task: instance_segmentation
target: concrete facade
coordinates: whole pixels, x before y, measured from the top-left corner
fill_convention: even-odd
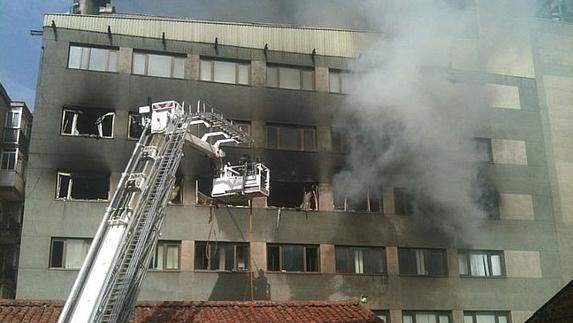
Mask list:
[[[256,202],[251,220],[247,208],[196,206],[195,179],[208,177],[209,162],[191,150],[186,150],[181,169],[183,177],[183,205],[169,205],[161,239],[181,242],[179,271],[152,271],[147,275],[140,298],[150,300],[200,300],[259,299],[340,299],[365,296],[372,310],[388,310],[392,323],[401,322],[403,310],[444,310],[450,312],[453,322],[463,322],[463,311],[508,311],[515,323],[521,322],[573,277],[573,187],[573,148],[571,130],[573,103],[573,50],[567,52],[562,45],[573,40],[573,25],[538,19],[516,11],[501,25],[489,20],[487,4],[482,4],[480,39],[459,42],[459,55],[453,55],[453,67],[462,69],[459,78],[480,79],[490,95],[485,106],[489,122],[476,137],[491,138],[493,161],[485,166],[500,195],[500,219],[464,219],[468,226],[481,232],[471,243],[471,249],[503,251],[504,275],[499,278],[462,277],[458,269],[458,251],[468,247],[463,236],[447,237],[428,230],[422,219],[396,214],[392,188],[383,194],[383,212],[359,214],[334,210],[330,178],[344,164],[344,155],[333,151],[330,130],[335,114],[347,105],[345,95],[329,93],[329,69],[347,69],[351,58],[287,52],[202,43],[116,35],[110,40],[105,33],[58,28],[56,39],[52,28],[44,28],[43,51],[37,93],[34,130],[32,136],[18,280],[17,298],[64,299],[78,270],[49,268],[51,238],[91,238],[107,205],[106,201],[63,201],[55,198],[57,171],[102,171],[110,174],[112,191],[135,144],[127,138],[128,115],[151,98],[155,101],[174,99],[187,102],[206,99],[231,119],[249,121],[255,145],[245,148],[225,148],[231,161],[244,154],[261,157],[272,170],[273,180],[318,183],[320,202],[319,211],[279,210],[268,206],[264,199]],[[212,240],[233,242],[249,242],[253,280],[248,273],[199,270],[195,268],[195,242]],[[112,109],[115,113],[113,140],[60,135],[63,106]],[[319,245],[320,269],[318,273],[268,272],[266,247],[270,242]],[[336,274],[335,246],[368,246],[385,247],[386,274]],[[438,248],[446,250],[447,275],[439,277],[419,277],[399,274],[399,249],[403,247]],[[265,148],[267,122],[316,127],[317,149],[312,152],[298,152]],[[132,75],[132,54],[134,50],[182,54],[186,57],[184,79]],[[112,46],[119,49],[117,72],[99,72],[67,68],[70,44]],[[199,80],[200,56],[250,62],[250,85],[226,84]],[[314,92],[265,87],[266,70],[269,63],[295,65],[315,69]],[[520,31],[510,46],[527,49],[517,56],[513,50],[501,50],[485,66],[466,60],[463,53],[491,45],[487,32],[504,24]],[[534,29],[518,28],[532,22]]]

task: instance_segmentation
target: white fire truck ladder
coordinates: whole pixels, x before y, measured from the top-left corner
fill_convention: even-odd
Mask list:
[[[144,130],[122,175],[116,190],[93,240],[87,255],[65,304],[58,322],[127,322],[137,299],[141,285],[156,247],[161,227],[165,217],[164,209],[168,201],[170,190],[174,183],[177,170],[183,154],[183,147],[186,141],[194,148],[213,158],[221,158],[225,153],[219,149],[219,144],[226,142],[246,143],[252,140],[238,126],[227,120],[203,103],[199,103],[196,111],[185,113],[184,108],[174,101],[167,101],[140,108],[140,112],[146,116]],[[267,196],[269,172],[265,166],[257,162],[256,167],[266,170],[264,178],[267,182],[260,182],[261,190],[248,196]],[[204,124],[210,131],[200,139],[189,132],[189,126],[200,123]],[[209,137],[223,137],[212,144],[206,142]],[[239,195],[244,193],[235,191],[226,195]]]

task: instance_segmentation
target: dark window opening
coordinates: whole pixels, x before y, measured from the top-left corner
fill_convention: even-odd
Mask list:
[[[128,138],[133,139],[138,139],[141,137],[144,128],[143,119],[141,115],[134,113],[130,113],[129,116],[128,134]]]
[[[67,173],[59,172],[57,179],[57,194],[56,198],[68,200],[108,200],[109,184],[109,174],[89,173]]]
[[[214,242],[198,242],[195,243],[195,269],[201,270],[224,271],[245,271],[249,269],[248,248],[248,243]]]
[[[206,205],[211,203],[211,194],[212,190],[213,180],[212,178],[202,177],[196,179],[196,204],[199,205]]]
[[[266,147],[273,149],[305,151],[316,151],[316,129],[312,127],[303,127],[280,125],[267,125],[266,130],[267,135],[266,138]]]
[[[183,177],[181,176],[177,176],[169,194],[169,201],[168,203],[172,205],[179,205],[183,204]]]
[[[75,108],[73,109],[64,109],[63,112],[62,119],[61,134],[65,135],[80,136],[98,137],[105,138],[112,138],[113,136],[114,112],[106,111],[98,109],[91,109]]]
[[[292,245],[267,245],[267,271],[300,272],[320,272],[319,253],[319,246]]]
[[[447,259],[445,250],[441,249],[421,249],[399,248],[399,262],[400,274],[407,275],[432,276],[442,276],[447,274],[447,264],[446,266]]]
[[[270,206],[290,208],[298,208],[306,210],[318,210],[319,205],[318,192],[318,185],[315,183],[287,182],[271,181],[271,193],[267,200],[267,204]]]
[[[489,138],[475,138],[476,148],[476,155],[478,160],[484,162],[493,162],[492,146],[491,139]]]
[[[409,194],[403,189],[394,187],[394,192],[395,213],[401,215],[412,215],[414,212],[414,208],[413,197]]]
[[[354,273],[358,274],[377,273],[384,273],[386,268],[385,261],[385,249],[377,247],[356,247],[336,246],[335,250],[336,266],[336,273]]]
[[[476,183],[474,186],[474,200],[478,208],[478,209],[482,211],[484,215],[491,219],[499,219],[499,210],[500,198],[499,193],[493,182],[489,178],[489,177],[486,173],[486,169],[481,169],[477,177]]]

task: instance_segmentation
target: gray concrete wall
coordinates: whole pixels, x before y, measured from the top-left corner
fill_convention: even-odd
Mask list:
[[[391,194],[385,194],[385,214],[358,214],[330,211],[328,206],[317,212],[283,211],[278,225],[277,209],[255,208],[252,244],[258,269],[265,269],[265,242],[321,244],[324,248],[321,253],[322,273],[271,273],[257,270],[252,284],[245,273],[195,272],[191,254],[182,255],[181,271],[175,272],[152,272],[147,276],[141,296],[145,299],[192,300],[247,299],[252,285],[257,298],[288,299],[343,299],[366,295],[372,309],[390,309],[393,316],[401,309],[508,310],[525,312],[535,310],[562,286],[573,265],[570,255],[565,254],[570,228],[565,226],[556,231],[553,194],[555,187],[547,177],[551,170],[544,116],[538,103],[539,84],[535,79],[508,75],[460,73],[459,79],[479,77],[484,84],[497,84],[518,88],[519,109],[484,105],[490,118],[477,136],[524,143],[523,155],[516,162],[489,164],[487,169],[501,193],[530,196],[532,212],[522,216],[523,202],[507,199],[501,219],[484,221],[467,218],[467,227],[482,233],[469,242],[463,235],[446,236],[428,230],[421,218],[396,216],[390,209]],[[330,127],[334,114],[345,106],[345,96],[326,93],[327,68],[345,68],[349,63],[339,58],[315,57],[317,92],[264,88],[264,51],[220,46],[217,53],[212,45],[168,42],[165,50],[160,40],[135,38],[114,35],[112,45],[120,47],[125,60],[130,48],[183,53],[187,54],[185,79],[180,80],[130,75],[129,64],[123,64],[118,74],[66,69],[69,42],[108,45],[108,35],[59,30],[56,42],[50,29],[45,29],[29,167],[23,237],[19,275],[18,298],[65,298],[77,272],[73,270],[48,270],[49,244],[51,237],[92,237],[106,206],[105,202],[58,201],[54,199],[57,169],[82,171],[97,170],[111,172],[113,178],[118,178],[135,143],[126,139],[127,113],[146,103],[148,95],[155,101],[171,99],[188,102],[201,98],[208,100],[232,119],[251,120],[255,138],[265,138],[261,128],[267,121],[320,127],[321,132]],[[448,277],[408,277],[399,275],[396,246],[448,248],[449,264],[455,265],[456,249],[467,248],[513,251],[506,260],[508,268],[519,268],[524,264],[536,265],[532,272],[508,271],[508,277],[496,279],[460,278],[454,265]],[[184,241],[183,251],[192,250],[193,240],[207,240],[212,225],[219,241],[248,241],[248,210],[237,208],[220,208],[215,210],[214,223],[209,223],[209,208],[194,206],[191,189],[184,191],[185,206],[169,206],[162,239]],[[271,168],[275,179],[312,181],[328,183],[334,170],[343,163],[343,156],[330,152],[326,144],[317,152],[267,151],[259,140],[252,148],[228,148],[230,160],[244,153],[260,156]],[[73,105],[113,108],[116,112],[114,138],[101,140],[59,136],[62,106]],[[344,275],[332,273],[332,245],[387,246],[388,275]],[[197,81],[197,54],[254,61],[251,71],[252,87]],[[182,164],[185,183],[193,183],[196,174],[206,174],[208,164],[205,158],[188,149]],[[269,52],[267,62],[313,66],[311,56]],[[516,103],[514,90],[505,99],[491,102]],[[328,192],[328,185],[322,184],[321,190]]]

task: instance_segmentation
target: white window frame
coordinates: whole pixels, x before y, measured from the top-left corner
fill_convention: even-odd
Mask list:
[[[243,85],[248,86],[252,84],[251,75],[251,62],[249,61],[232,60],[222,59],[218,59],[207,57],[201,56],[199,66],[200,67],[199,76],[199,80],[202,81],[213,82],[227,84]],[[234,65],[235,73],[234,82],[227,82],[215,81],[215,63],[217,62],[233,63]],[[245,65],[248,69],[247,74],[247,83],[239,83],[240,75],[240,67]],[[202,76],[203,71],[202,69],[203,64],[209,64],[209,79],[203,79]]]
[[[102,47],[88,46],[78,45],[74,44],[70,44],[68,53],[68,57],[67,68],[72,69],[82,70],[86,70],[100,72],[113,73],[117,73],[119,53],[119,49],[115,48]],[[93,48],[105,50],[105,70],[97,70],[91,69],[89,65],[91,56],[91,51]],[[72,51],[72,48],[80,48],[80,56],[79,67],[70,67]],[[113,69],[114,70],[110,70],[110,55],[111,51],[115,53],[115,65]],[[87,59],[86,68],[82,68],[82,63],[83,59]],[[84,51],[87,51],[87,55],[86,53],[84,57]]]
[[[87,244],[91,246],[92,239],[86,238],[52,238],[50,241],[50,245],[49,262],[48,267],[51,269],[60,269],[77,270],[82,267],[65,267],[66,262],[67,248],[68,241],[73,240],[80,240]],[[62,256],[62,267],[54,267],[52,263],[53,245],[54,241],[60,241],[63,243]],[[87,253],[83,257],[82,263],[85,259]],[[89,246],[88,249],[89,251]]]
[[[130,135],[131,131],[131,127],[132,123],[131,121],[134,116],[142,116],[139,114],[134,112],[130,112],[128,115],[128,127],[127,138],[130,140],[139,140],[140,138],[131,137]]]
[[[133,51],[132,68],[132,75],[140,75],[154,77],[170,78],[179,79],[185,79],[185,56],[181,55],[162,53],[145,52],[137,51]],[[169,76],[163,76],[149,75],[149,55],[162,56],[170,58],[170,69]],[[143,74],[135,73],[135,55],[141,55],[145,57],[144,62],[144,70]],[[175,63],[176,59],[183,59],[183,76],[179,77],[174,76],[175,72],[175,68],[176,64]]]
[[[156,271],[179,271],[181,268],[181,241],[163,240],[159,240],[153,253],[151,261],[149,265],[149,270]],[[167,260],[167,250],[171,247],[176,247],[178,251],[177,264],[177,268],[166,268]],[[162,249],[163,257],[161,266],[156,266],[155,264],[159,250]]]
[[[114,138],[115,118],[115,112],[106,112],[100,117],[106,119],[104,118],[110,117],[112,118],[111,125],[111,132],[110,136],[104,136],[101,128],[101,124],[98,125],[98,129],[101,134],[102,135],[80,134],[77,131],[77,127],[78,117],[81,113],[82,109],[80,108],[76,109],[70,108],[65,108],[62,110],[62,114],[60,130],[60,135],[64,136],[85,137],[95,137],[99,138],[112,139]],[[72,120],[71,133],[64,132],[64,128],[66,116],[66,112],[67,113],[73,114]],[[89,109],[84,110],[90,110]]]
[[[102,202],[109,201],[109,198],[111,187],[108,183],[108,188],[107,197],[104,199],[75,199],[71,197],[71,195],[73,184],[73,178],[72,173],[58,171],[56,179],[56,186],[55,199],[63,201],[85,201],[96,202],[100,201]],[[61,186],[61,182],[60,177],[69,177],[69,183],[67,191],[66,197],[59,197],[60,188]],[[108,181],[111,179],[108,177]]]
[[[2,148],[0,162],[0,169],[10,171],[16,171],[18,168],[19,152],[20,154],[19,148]],[[14,167],[12,168],[3,168],[4,157],[8,155],[14,155]]]

